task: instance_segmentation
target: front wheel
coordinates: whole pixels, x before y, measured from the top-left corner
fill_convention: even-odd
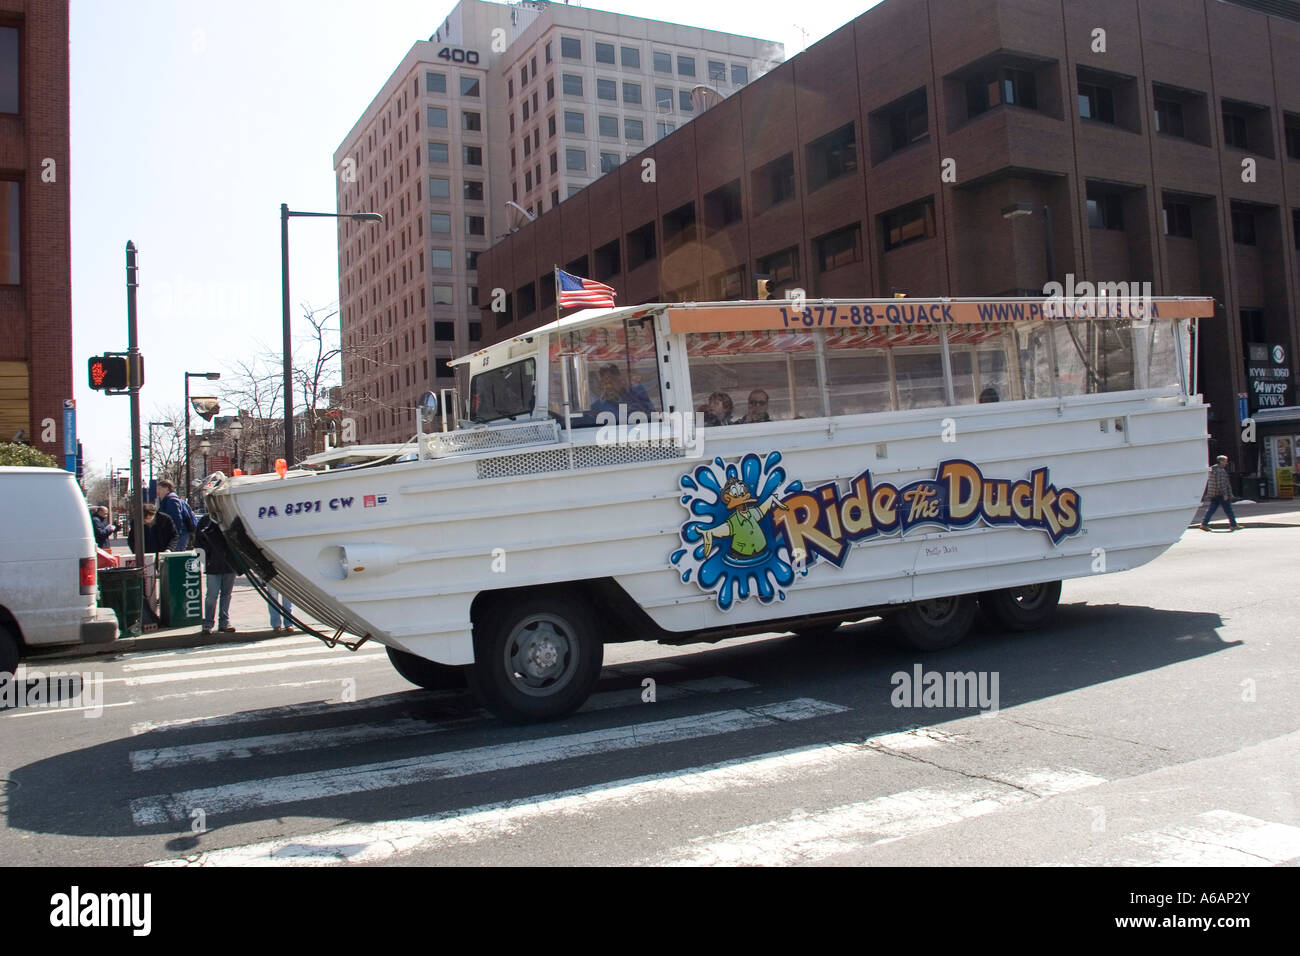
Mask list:
[[[386,650],[391,663],[399,675],[417,686],[430,690],[463,690],[468,686],[464,667],[441,664],[388,646]]]
[[[21,650],[16,639],[6,627],[0,625],[0,678],[7,677],[12,677],[16,670],[21,657]]]
[[[603,659],[603,644],[596,619],[589,609],[574,599],[564,600],[554,596],[537,596],[512,603],[504,599],[475,625],[475,662],[469,672],[471,685],[485,707],[502,719],[516,723],[551,719],[573,712],[584,703],[598,679]]]
[[[1002,589],[982,593],[979,597],[980,605],[991,620],[1003,629],[1024,632],[1041,627],[1051,618],[1059,601],[1062,586],[1060,581],[1055,581],[1019,587]]]
[[[969,594],[914,602],[890,615],[890,620],[901,642],[907,647],[921,651],[934,651],[954,646],[964,638],[973,624],[976,607],[975,598]]]

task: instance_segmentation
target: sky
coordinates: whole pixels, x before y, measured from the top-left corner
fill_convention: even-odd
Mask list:
[[[281,353],[279,206],[326,213],[335,211],[333,152],[415,41],[427,39],[456,5],[450,0],[345,0],[235,0],[216,5],[174,0],[135,0],[128,7],[97,0],[70,0],[73,380],[88,476],[130,464],[129,399],[90,391],[84,371],[90,355],[126,350],[125,244],[132,239],[139,250],[139,339],[146,366],[140,420],[162,420],[183,411],[184,373],[216,371],[231,379],[232,363],[258,354]],[[780,0],[658,0],[653,18],[783,42],[788,59],[880,0],[825,0],[796,6]],[[338,297],[336,224],[331,220],[294,219],[290,225],[291,303],[296,341],[303,339],[302,306],[334,308]],[[602,0],[584,6],[645,17],[648,5],[635,0]],[[221,394],[221,382],[192,381],[191,394]]]

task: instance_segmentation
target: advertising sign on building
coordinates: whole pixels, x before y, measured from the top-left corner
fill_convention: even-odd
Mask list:
[[[1247,343],[1247,377],[1249,386],[1251,412],[1263,408],[1285,407],[1291,404],[1290,393],[1291,372],[1285,347],[1279,344]]]

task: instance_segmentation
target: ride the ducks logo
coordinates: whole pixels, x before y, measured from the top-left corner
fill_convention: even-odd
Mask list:
[[[725,611],[754,592],[762,604],[785,599],[785,590],[820,557],[842,568],[854,541],[905,532],[922,524],[957,530],[982,522],[993,527],[1009,525],[1045,531],[1053,545],[1082,529],[1081,496],[1073,489],[1052,486],[1047,467],[1032,470],[1028,479],[988,479],[976,464],[961,458],[942,461],[933,477],[899,487],[887,482],[875,482],[867,469],[850,481],[844,493],[834,481],[806,490],[799,481],[787,481],[779,452],[772,452],[764,459],[749,453],[737,465],[717,458],[680,477],[681,503],[691,515],[678,532],[683,546],[669,558],[685,583],[693,580],[703,590],[715,593],[718,608]]]

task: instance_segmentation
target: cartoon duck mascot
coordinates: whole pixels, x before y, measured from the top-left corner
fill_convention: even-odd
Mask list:
[[[744,507],[754,503],[750,490],[743,480],[733,476],[722,489],[721,498],[730,513],[726,522],[716,527],[702,530],[702,538],[707,555],[712,549],[715,538],[730,538],[728,557],[744,561],[763,555],[769,546],[766,536],[760,524],[760,519],[775,507],[788,510],[773,494],[756,507]]]

